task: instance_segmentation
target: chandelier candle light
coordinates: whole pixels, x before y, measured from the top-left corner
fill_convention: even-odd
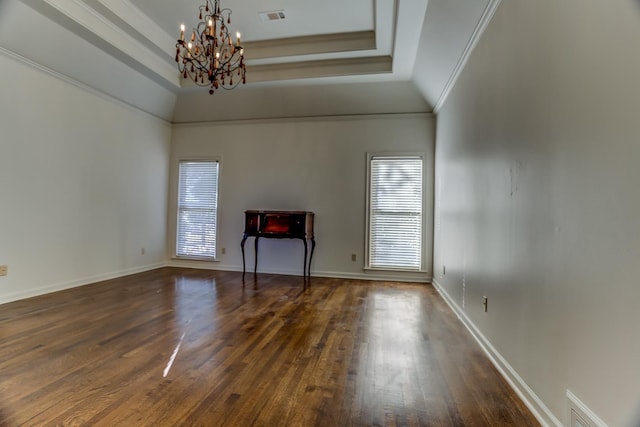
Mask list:
[[[228,26],[231,22],[230,18],[232,11],[228,8],[220,8],[220,0],[205,0],[206,4],[199,6],[199,24],[193,29],[189,42],[185,41],[185,24],[181,25],[180,37],[177,42],[175,60],[178,64],[179,71],[185,79],[189,78],[200,86],[210,86],[209,94],[213,94],[215,90],[221,87],[225,89],[233,89],[241,82],[246,84],[246,67],[244,59],[244,50],[241,45],[240,33],[236,33],[236,39],[235,44],[230,36]]]

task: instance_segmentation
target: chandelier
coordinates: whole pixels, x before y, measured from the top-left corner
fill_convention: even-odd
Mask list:
[[[220,0],[205,0],[206,4],[199,6],[199,22],[193,30],[189,41],[185,41],[185,24],[181,25],[180,37],[177,42],[175,60],[184,79],[190,78],[197,85],[210,87],[209,94],[213,94],[216,89],[233,89],[241,82],[246,84],[246,67],[244,59],[244,51],[241,45],[240,33],[236,33],[236,39],[235,44],[230,36],[228,26],[231,22],[231,9],[220,7]]]

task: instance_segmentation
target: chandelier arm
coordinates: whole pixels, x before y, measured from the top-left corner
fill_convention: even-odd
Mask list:
[[[206,64],[204,64],[198,60],[192,60],[192,62],[191,62],[198,71],[208,71]]]
[[[198,77],[197,73],[191,71],[187,66],[185,63],[185,67],[187,72],[188,77],[197,85],[202,87],[209,86],[210,83],[208,77],[205,81],[201,82],[198,78]]]
[[[239,61],[239,58],[236,59],[236,61],[232,62],[233,57],[229,58],[226,62],[221,62],[220,67],[221,69],[226,68],[222,71],[227,72],[226,66],[227,68],[230,64],[232,69],[228,70],[232,72],[241,68],[241,65]]]

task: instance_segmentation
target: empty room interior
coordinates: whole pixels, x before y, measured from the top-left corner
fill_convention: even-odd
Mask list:
[[[363,0],[308,2],[281,0],[0,0],[0,425],[475,426],[639,427],[640,415],[640,283],[634,272],[640,257],[640,0]]]

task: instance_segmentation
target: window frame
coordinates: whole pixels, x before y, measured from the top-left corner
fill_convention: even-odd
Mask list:
[[[174,162],[174,171],[172,181],[173,191],[173,195],[171,199],[171,210],[172,214],[171,221],[171,238],[172,236],[171,255],[172,259],[188,261],[218,261],[219,237],[218,231],[219,227],[221,190],[222,164],[222,158],[219,156],[207,156],[205,157],[185,157],[177,158]],[[196,256],[178,255],[178,234],[179,228],[178,223],[179,219],[180,183],[180,164],[185,162],[214,162],[218,163],[217,191],[216,218],[214,230],[215,246],[213,256]]]
[[[389,271],[413,273],[426,273],[425,266],[426,247],[425,249],[427,214],[426,208],[427,204],[427,189],[426,152],[367,152],[366,177],[366,200],[365,209],[366,213],[365,228],[365,249],[364,247],[365,261],[364,270],[379,271]],[[371,178],[372,160],[378,158],[420,158],[422,166],[421,218],[420,249],[420,263],[419,268],[391,267],[387,266],[381,267],[371,265],[371,255],[370,251],[371,233],[371,191],[372,183]]]

